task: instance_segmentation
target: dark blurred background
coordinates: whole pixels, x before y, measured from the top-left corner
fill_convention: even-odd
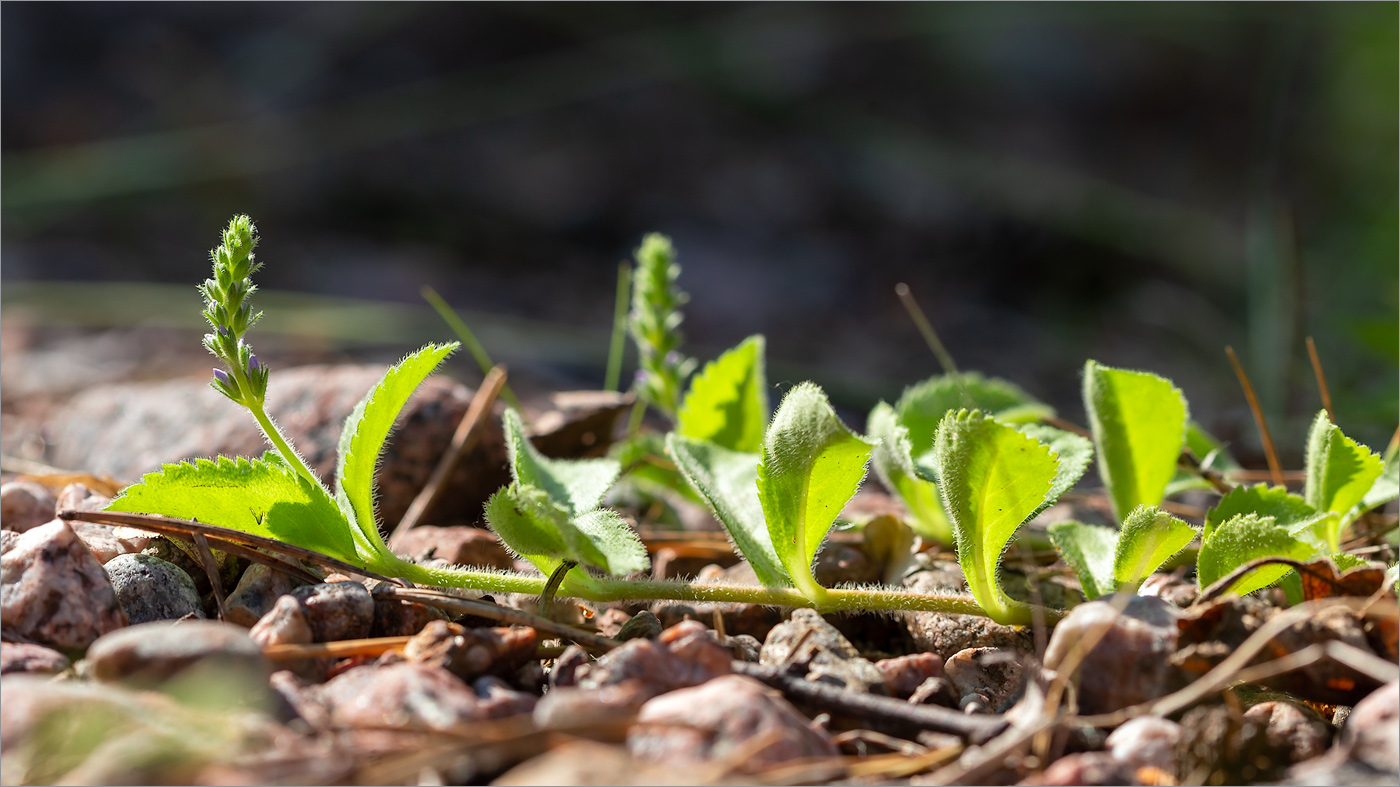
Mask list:
[[[232,213],[251,213],[263,233],[261,283],[269,292],[267,332],[341,354],[389,357],[424,339],[450,336],[418,297],[421,285],[437,287],[516,374],[553,388],[601,385],[618,263],[653,229],[673,235],[684,268],[688,350],[705,358],[755,332],[767,333],[775,385],[811,378],[826,386],[857,428],[868,406],[939,369],[892,291],[906,280],[962,367],[1010,378],[1080,421],[1079,376],[1084,359],[1158,371],[1185,389],[1195,416],[1248,462],[1259,462],[1258,439],[1222,347],[1233,344],[1249,369],[1289,464],[1299,466],[1303,428],[1320,405],[1303,338],[1315,336],[1342,428],[1378,449],[1390,439],[1397,417],[1397,148],[1397,4],[748,4],[4,3],[0,10],[3,81],[3,301],[11,357],[59,335],[97,343],[135,325],[195,327],[207,251]],[[461,359],[453,371],[471,383],[476,371]]]

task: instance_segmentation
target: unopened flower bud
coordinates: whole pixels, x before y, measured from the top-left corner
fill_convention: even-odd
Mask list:
[[[214,376],[219,383],[229,388],[233,388],[233,382],[229,374],[224,369],[215,368],[213,371]]]
[[[248,365],[250,372],[257,372],[262,368],[256,354],[250,354]]]

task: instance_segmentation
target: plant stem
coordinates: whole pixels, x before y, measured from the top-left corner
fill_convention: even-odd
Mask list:
[[[630,265],[625,261],[619,263],[613,326],[605,377],[604,389],[610,391],[618,391],[620,387],[621,370],[627,330],[628,310],[630,295]]]
[[[721,603],[742,603],[799,608],[815,607],[813,603],[795,588],[709,584],[668,581],[623,580],[591,577],[584,583],[568,577],[560,589],[561,593],[595,602],[606,602],[630,599],[653,599]],[[826,590],[826,602],[817,608],[824,612],[845,611],[919,611],[987,617],[987,613],[969,596],[924,594],[900,590],[837,588]],[[426,567],[404,561],[396,573],[403,578],[426,585],[539,595],[546,591],[547,577],[466,569]],[[1056,622],[1065,614],[1061,611],[1044,607],[1047,622]]]
[[[267,438],[281,455],[288,466],[304,478],[317,486],[321,485],[320,480],[303,459],[290,445],[267,413],[262,402],[254,401],[251,395],[252,387],[239,364],[228,364],[244,398],[244,405],[252,414]]]

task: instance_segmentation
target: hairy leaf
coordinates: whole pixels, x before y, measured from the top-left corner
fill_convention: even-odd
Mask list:
[[[190,463],[166,464],[161,471],[147,474],[142,481],[126,488],[105,510],[179,517],[291,543],[374,571],[382,567],[380,554],[355,531],[327,491],[277,462],[219,457],[215,460],[198,459]]]
[[[546,493],[533,487],[512,484],[497,491],[488,501],[485,508],[487,522],[501,540],[515,555],[529,560],[547,574],[557,565],[560,559],[569,556],[569,550],[563,539],[562,530],[567,526],[568,511],[552,501]]]
[[[616,511],[599,508],[577,515],[571,521],[571,527],[565,530],[566,538],[575,541],[572,545],[576,554],[583,559],[576,562],[593,565],[617,577],[633,572],[647,570],[650,566],[646,548],[628,523]]]
[[[901,498],[911,513],[910,527],[921,536],[945,544],[952,544],[952,531],[931,473],[913,463],[907,428],[900,424],[895,409],[883,401],[871,411],[867,423],[868,437],[877,442],[872,454],[872,464],[878,478],[887,489]]]
[[[1378,477],[1353,513],[1353,517],[1363,512],[1377,507],[1396,499],[1400,494],[1400,466],[1397,462],[1397,454],[1391,453],[1385,461],[1382,473]]]
[[[597,459],[557,460],[547,458],[540,454],[525,434],[519,414],[512,409],[507,409],[503,419],[509,461],[514,478],[519,484],[532,486],[545,492],[557,503],[565,507],[571,515],[577,515],[596,508],[620,472],[620,465],[615,460],[604,458]]]
[[[1083,396],[1098,454],[1099,471],[1121,522],[1138,505],[1159,505],[1174,474],[1185,439],[1187,405],[1182,393],[1164,378],[1148,373],[1105,367],[1091,360],[1085,366]]]
[[[1014,384],[998,378],[987,378],[976,372],[965,372],[958,375],[935,376],[905,389],[895,407],[899,422],[909,430],[910,450],[913,457],[921,457],[933,448],[935,432],[946,413],[966,408],[992,414],[1005,423],[1030,422],[1053,416],[1054,409],[1036,400]]]
[[[1346,437],[1323,410],[1319,412],[1312,425],[1307,444],[1305,500],[1319,511],[1329,511],[1344,514],[1361,502],[1383,472],[1382,460],[1367,448]]]
[[[1301,497],[1291,494],[1284,487],[1271,487],[1263,483],[1252,486],[1241,485],[1232,489],[1206,512],[1202,533],[1203,538],[1208,538],[1220,524],[1240,514],[1250,513],[1274,518],[1277,524],[1291,530],[1293,526],[1316,521],[1319,513]]]
[[[788,586],[792,584],[773,546],[758,493],[757,481],[760,458],[758,454],[733,451],[709,442],[673,433],[667,437],[667,448],[680,471],[706,502],[711,510],[724,526],[738,552],[748,560],[760,582],[769,587]]]
[[[454,342],[446,345],[429,344],[388,369],[383,378],[357,405],[345,421],[339,443],[339,457],[336,475],[336,500],[345,516],[361,533],[366,541],[379,552],[389,554],[379,534],[373,506],[373,484],[375,469],[382,447],[399,414],[416,388],[459,344]]]
[[[1046,499],[1028,518],[1032,518],[1040,514],[1077,483],[1084,473],[1093,457],[1093,447],[1089,440],[1067,431],[1041,424],[1028,424],[1017,427],[1024,433],[1046,446],[1057,456],[1058,470]]]
[[[1219,525],[1202,546],[1197,559],[1198,581],[1201,588],[1207,588],[1243,564],[1264,557],[1282,557],[1303,561],[1314,554],[1315,546],[1288,534],[1287,529],[1277,524],[1273,517],[1250,514],[1240,514]],[[1291,570],[1288,566],[1268,565],[1254,570],[1232,585],[1230,590],[1241,595],[1261,589],[1277,581]]]
[[[677,432],[686,437],[709,441],[729,450],[756,453],[761,449],[769,408],[764,365],[764,337],[755,334],[705,366],[692,381],[677,417]]]
[[[1070,521],[1062,521],[1050,525],[1047,530],[1050,539],[1065,561],[1075,572],[1086,598],[1090,600],[1115,592],[1116,586],[1114,579],[1114,557],[1119,534],[1110,528]]]
[[[1196,536],[1196,530],[1181,520],[1153,506],[1144,506],[1134,509],[1123,523],[1114,554],[1113,579],[1118,588],[1135,592],[1142,582],[1163,564],[1187,546]]]
[[[1025,623],[1030,617],[1003,592],[996,575],[1000,555],[1017,528],[1046,501],[1058,472],[1058,461],[1049,449],[1031,437],[976,410],[946,414],[936,434],[935,453],[945,507],[953,524],[959,559],[974,597],[993,619],[1003,623]]]
[[[872,445],[853,433],[839,420],[822,390],[812,383],[802,383],[790,390],[779,407],[765,437],[757,482],[760,499],[775,552],[795,585],[814,603],[826,596],[812,575],[811,561],[844,504],[852,497],[864,477]]]

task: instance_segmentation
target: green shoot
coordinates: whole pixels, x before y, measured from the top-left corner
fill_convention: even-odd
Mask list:
[[[626,338],[628,301],[630,294],[630,267],[625,261],[619,264],[613,324],[605,375],[604,390],[615,391],[620,390],[620,379]]]
[[[680,354],[682,335],[679,329],[683,316],[679,309],[688,299],[675,283],[680,271],[670,239],[655,233],[645,237],[636,254],[636,267],[633,277],[630,329],[639,352],[639,370],[634,389],[642,401],[674,419],[680,406],[683,383],[695,366],[694,360]]]
[[[1185,438],[1187,405],[1182,393],[1167,380],[1154,374],[1106,367],[1091,360],[1085,366],[1083,389],[1084,401],[1097,451],[1099,472],[1114,504],[1120,522],[1139,505],[1157,506],[1162,501],[1168,484],[1173,477]]]

